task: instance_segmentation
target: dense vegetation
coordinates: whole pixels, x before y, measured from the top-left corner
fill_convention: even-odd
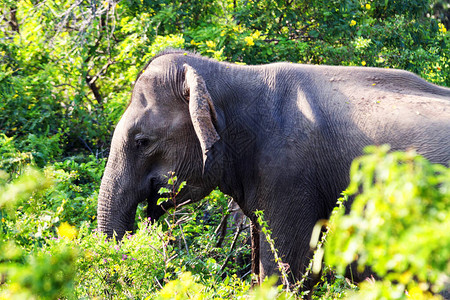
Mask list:
[[[387,67],[409,70],[432,82],[450,87],[450,4],[444,0],[319,0],[254,1],[234,0],[153,1],[147,0],[0,0],[0,298],[10,299],[49,298],[172,298],[177,292],[180,297],[233,298],[250,294],[257,299],[294,296],[272,286],[271,279],[260,290],[250,291],[249,257],[247,219],[232,219],[233,208],[228,197],[215,190],[206,200],[172,213],[165,219],[151,225],[140,206],[136,222],[138,230],[118,244],[95,232],[97,195],[113,128],[126,107],[136,75],[153,55],[168,47],[191,50],[216,59],[248,64],[288,61],[303,63]],[[393,175],[387,179],[383,177],[377,187],[386,186],[386,190],[366,187],[366,197],[381,206],[386,197],[399,205],[400,215],[392,216],[388,206],[380,210],[385,216],[366,215],[367,225],[386,217],[391,227],[376,239],[370,239],[383,231],[362,233],[365,238],[352,242],[331,238],[330,249],[341,249],[343,258],[363,257],[379,274],[389,274],[386,280],[370,286],[371,294],[391,298],[406,298],[408,293],[428,297],[439,289],[449,271],[450,243],[444,229],[449,227],[449,169],[431,165],[413,154],[390,156],[381,150],[372,150],[371,162],[384,168],[380,172],[390,170]],[[393,238],[391,248],[405,250],[401,243],[416,234],[424,238],[419,248],[411,248],[412,252],[398,252],[406,259],[390,259],[393,253],[355,253],[354,244],[363,241],[377,250],[388,232]],[[327,268],[324,279],[316,288],[313,298],[342,298],[355,286]],[[357,215],[350,215],[350,219],[337,226],[341,232],[354,232]],[[416,188],[413,199],[407,191],[385,196],[382,192],[391,189],[400,191],[412,185]],[[353,187],[370,182],[358,175]],[[414,219],[426,220],[422,227],[413,227]],[[329,264],[340,265],[349,262],[330,259]],[[366,168],[365,176],[375,171],[373,166]],[[423,211],[406,209],[423,205]],[[381,266],[375,262],[381,257]]]

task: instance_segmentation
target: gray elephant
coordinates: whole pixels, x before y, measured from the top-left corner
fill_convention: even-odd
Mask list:
[[[361,154],[365,146],[375,144],[389,144],[393,150],[415,149],[434,163],[448,164],[450,160],[450,89],[433,85],[406,71],[372,68],[325,66],[279,63],[257,66],[244,66],[216,61],[186,52],[172,50],[155,56],[137,78],[130,103],[115,130],[109,157],[98,198],[98,228],[110,236],[115,232],[120,239],[125,232],[133,229],[134,217],[138,203],[148,200],[148,215],[153,219],[157,219],[164,214],[164,209],[157,206],[158,192],[167,182],[166,175],[172,171],[187,184],[178,196],[178,203],[199,200],[216,188],[232,196],[246,215],[255,222],[254,210],[262,210],[271,230],[280,256],[295,278],[300,278],[311,255],[309,245],[312,229],[318,220],[328,218],[340,194],[349,185],[349,170],[352,160]],[[278,272],[266,240],[260,237],[260,277]]]

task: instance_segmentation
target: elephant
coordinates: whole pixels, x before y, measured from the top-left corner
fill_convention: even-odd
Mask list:
[[[389,144],[392,151],[414,149],[432,162],[448,165],[450,157],[450,89],[432,84],[407,71],[381,68],[314,65],[281,62],[262,65],[246,65],[221,62],[182,50],[168,50],[154,56],[137,77],[129,104],[116,127],[112,139],[109,157],[101,183],[98,199],[98,229],[110,236],[115,233],[119,239],[128,231],[132,230],[138,204],[144,201],[148,203],[148,216],[157,221],[171,205],[170,201],[157,206],[160,187],[167,187],[167,173],[173,172],[186,184],[177,197],[178,203],[199,201],[216,188],[231,196],[252,222],[253,231],[259,230],[254,211],[262,211],[274,238],[275,246],[290,275],[297,279],[302,277],[311,257],[310,240],[313,228],[318,221],[329,217],[341,193],[349,184],[349,170],[353,159],[363,154],[363,149],[369,145]],[[262,235],[259,239],[259,252],[253,256],[259,258],[256,267],[260,278],[279,272],[268,242]]]

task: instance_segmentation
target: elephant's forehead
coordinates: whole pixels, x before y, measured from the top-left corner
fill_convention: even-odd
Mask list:
[[[186,114],[178,110],[173,110],[155,105],[142,108],[144,107],[134,107],[130,106],[122,117],[121,122],[122,130],[125,132],[145,132],[164,128],[167,130],[180,126],[186,122],[187,122]]]
[[[122,118],[125,122],[130,128],[135,127],[144,126],[148,126],[152,124],[157,124],[163,122],[166,117],[164,111],[157,106],[156,105],[148,106],[147,107],[131,105],[127,109]]]
[[[130,101],[129,109],[134,110],[138,113],[143,113],[144,111],[151,110],[153,114],[158,113],[169,113],[174,110],[179,109],[177,101],[174,101],[175,96],[172,91],[170,87],[165,83],[161,82],[157,82],[154,80],[147,80],[147,82],[140,82],[141,84],[137,85],[134,90],[131,102]]]

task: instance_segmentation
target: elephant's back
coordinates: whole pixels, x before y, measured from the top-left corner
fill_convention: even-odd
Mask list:
[[[393,93],[406,94],[444,99],[450,102],[450,88],[437,85],[429,82],[425,80],[413,73],[405,70],[368,67],[334,66],[275,63],[277,64],[268,65],[275,69],[286,69],[295,70],[300,73],[309,74],[322,84],[330,83],[331,85],[342,86],[357,86],[361,88],[370,88]]]

